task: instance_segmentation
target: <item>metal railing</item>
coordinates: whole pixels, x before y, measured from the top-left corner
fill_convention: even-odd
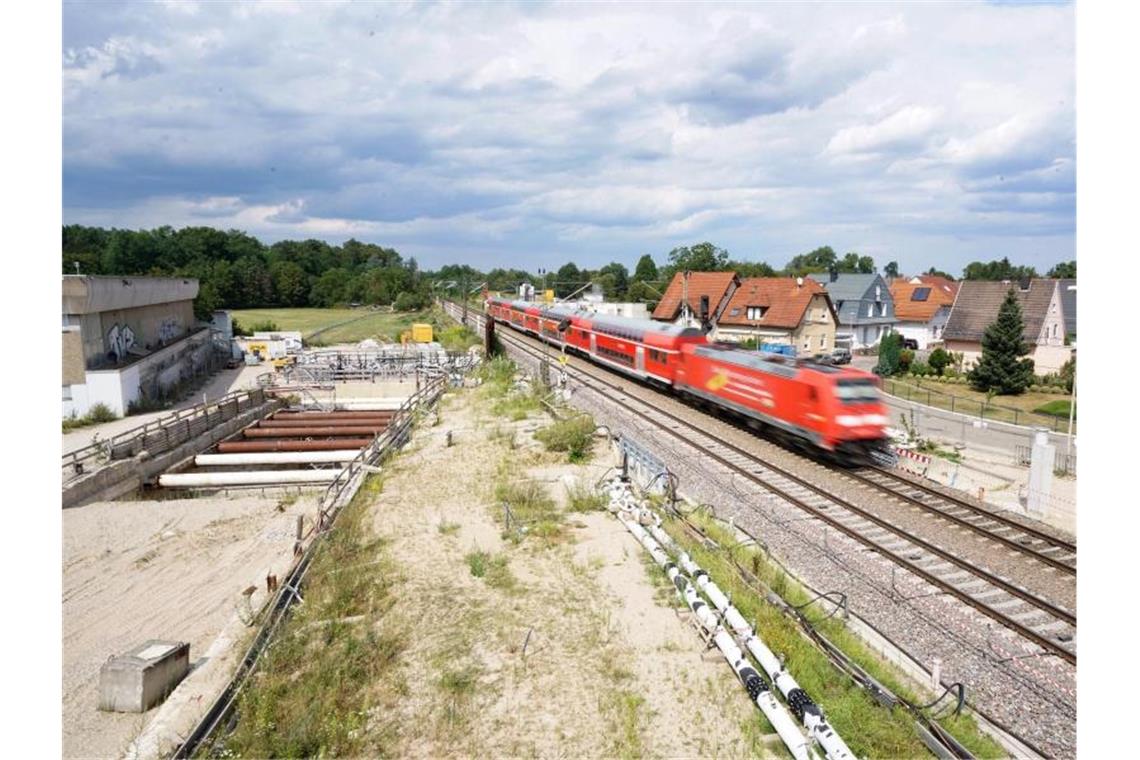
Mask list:
[[[964,415],[1029,427],[1046,427],[1055,432],[1068,432],[1068,419],[1040,413],[1017,409],[944,392],[934,388],[883,378],[883,391],[901,399]],[[1067,395],[1057,395],[1058,399],[1068,399]],[[1077,427],[1074,421],[1074,432]]]
[[[318,518],[313,528],[314,538],[298,557],[273,600],[266,607],[267,612],[253,641],[228,684],[190,734],[172,754],[172,758],[187,758],[216,740],[216,732],[225,730],[241,692],[271,640],[287,617],[290,607],[300,596],[300,590],[316,549],[332,527],[347,499],[343,498],[356,476],[367,466],[374,465],[389,452],[401,446],[407,439],[414,421],[414,412],[421,406],[435,403],[446,387],[446,379],[439,377],[428,382],[401,405],[387,427],[342,470],[321,496],[318,506]]]
[[[1054,457],[1054,472],[1063,475],[1076,475],[1076,455],[1056,447]],[[1016,445],[1014,455],[1014,463],[1018,465],[1029,466],[1032,460],[1032,446],[1026,445]]]
[[[209,429],[265,402],[267,394],[261,389],[233,391],[216,401],[201,403],[102,440],[97,440],[82,448],[62,455],[63,483],[67,483],[88,473],[101,463],[129,458],[145,450],[153,455],[162,453],[201,434]]]

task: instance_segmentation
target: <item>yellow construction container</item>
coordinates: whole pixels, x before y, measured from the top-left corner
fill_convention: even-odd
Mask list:
[[[412,325],[412,341],[419,343],[429,343],[433,341],[433,329],[431,324],[421,323],[416,323]]]
[[[544,293],[544,301],[547,303],[553,303],[555,296],[553,289],[547,289]]]

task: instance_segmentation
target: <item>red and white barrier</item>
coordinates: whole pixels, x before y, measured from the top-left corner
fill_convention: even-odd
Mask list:
[[[925,476],[932,459],[931,455],[921,454],[911,449],[895,448],[898,455],[898,467],[914,474]]]

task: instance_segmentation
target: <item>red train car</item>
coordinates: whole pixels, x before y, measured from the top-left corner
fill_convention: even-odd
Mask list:
[[[860,464],[870,463],[872,452],[882,447],[886,438],[887,412],[879,394],[877,377],[864,371],[762,354],[723,344],[708,344],[701,346],[686,346],[682,351],[681,365],[675,379],[675,390],[743,416],[753,428],[765,430],[778,439],[827,452],[845,463]]]
[[[686,344],[707,342],[707,336],[698,329],[647,320],[600,315],[582,310],[573,310],[566,307],[544,307],[530,302],[489,299],[487,312],[495,319],[586,356],[592,360],[623,373],[661,386],[671,386],[679,364],[681,347]]]

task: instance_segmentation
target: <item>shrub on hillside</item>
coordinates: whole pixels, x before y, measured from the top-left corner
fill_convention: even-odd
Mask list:
[[[928,358],[928,363],[935,374],[942,375],[951,361],[950,356],[943,348],[939,347],[934,349],[930,354]]]
[[[117,416],[109,407],[102,403],[97,403],[91,407],[87,415],[87,419],[92,423],[102,423],[116,420]]]
[[[566,451],[571,462],[583,461],[586,457],[591,446],[596,425],[592,417],[588,415],[580,415],[556,422],[549,426],[536,432],[534,437],[544,444],[549,451]]]

